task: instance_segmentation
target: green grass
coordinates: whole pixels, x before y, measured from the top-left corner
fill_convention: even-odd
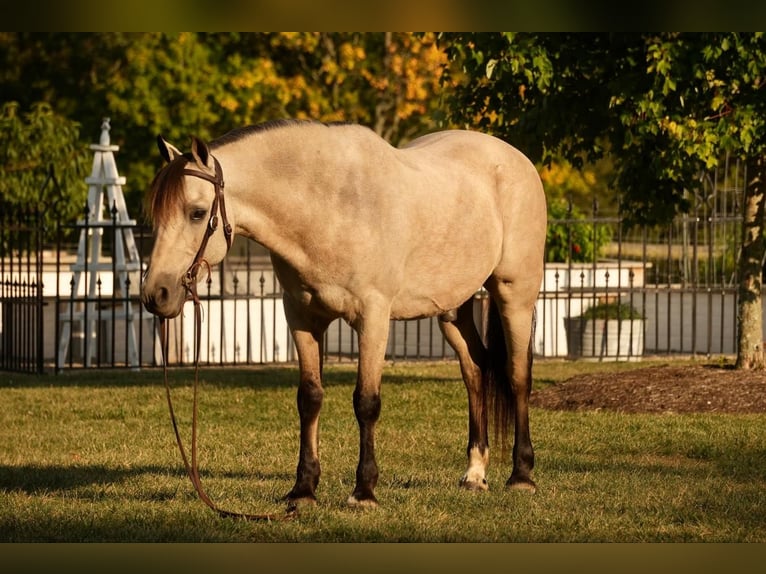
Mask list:
[[[402,363],[386,367],[382,389],[383,409],[376,442],[381,476],[376,492],[382,506],[374,511],[351,510],[344,504],[353,487],[358,437],[351,401],[355,376],[352,365],[328,365],[321,423],[322,477],[318,492],[319,504],[289,522],[256,523],[220,518],[198,499],[182,467],[169,419],[160,372],[68,372],[58,376],[0,374],[0,542],[64,541],[69,542],[398,542],[765,542],[766,534],[766,417],[759,415],[628,415],[603,412],[573,413],[532,410],[532,435],[537,457],[535,495],[503,490],[510,462],[492,459],[488,493],[468,493],[456,487],[465,465],[466,399],[456,363]],[[282,513],[285,505],[277,500],[293,485],[298,445],[294,367],[202,369],[200,447],[203,483],[211,497],[227,510]],[[606,364],[538,361],[535,368],[536,387],[545,386],[583,371],[638,368],[650,363]],[[192,370],[173,370],[172,375],[177,414],[188,436]]]

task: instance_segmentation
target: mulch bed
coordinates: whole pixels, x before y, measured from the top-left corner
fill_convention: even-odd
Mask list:
[[[766,372],[736,370],[730,367],[709,365],[668,365],[642,368],[623,372],[578,375],[542,390],[532,392],[531,404],[536,407],[552,410],[582,411],[589,410],[607,410],[628,413],[766,413]]]

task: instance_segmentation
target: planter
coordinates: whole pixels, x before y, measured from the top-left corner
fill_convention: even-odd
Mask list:
[[[564,318],[567,338],[568,354],[569,358],[600,360],[620,360],[635,361],[640,360],[644,350],[644,319],[587,319],[583,317]]]

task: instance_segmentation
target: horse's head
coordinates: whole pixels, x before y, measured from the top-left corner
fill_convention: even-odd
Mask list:
[[[232,239],[232,227],[225,208],[223,193],[223,176],[220,166],[205,143],[193,137],[191,153],[184,154],[158,136],[158,147],[167,164],[153,179],[149,199],[149,206],[154,228],[154,244],[149,267],[144,277],[142,291],[142,301],[149,312],[164,318],[172,318],[180,313],[185,300],[196,297],[196,283],[206,277],[206,269],[220,262],[226,254]]]

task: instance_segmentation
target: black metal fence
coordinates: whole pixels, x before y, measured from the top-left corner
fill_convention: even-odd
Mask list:
[[[0,203],[0,370],[27,371],[40,372],[44,369],[43,348],[44,335],[43,322],[43,313],[45,302],[40,281],[43,259],[40,210],[32,206],[17,208]]]
[[[563,236],[570,251],[567,263],[548,263],[537,314],[544,327],[536,340],[538,353],[547,356],[636,359],[646,354],[727,355],[736,353],[737,321],[737,263],[742,232],[742,208],[746,175],[744,167],[739,161],[726,158],[716,170],[697,181],[685,192],[692,208],[688,213],[663,226],[627,228],[620,218],[600,216],[596,207],[583,218],[564,217],[548,222],[551,229],[559,228],[558,242]],[[577,262],[577,246],[572,239],[589,237],[592,244],[607,238],[600,251],[594,252],[588,261]],[[612,321],[598,320],[605,313],[611,313]],[[619,310],[623,320],[613,320]]]
[[[688,191],[692,207],[690,213],[664,226],[627,229],[619,218],[602,215],[597,209],[578,217],[570,208],[551,217],[546,271],[537,305],[537,326],[534,343],[537,356],[634,361],[646,355],[728,355],[736,352],[736,264],[741,231],[744,172],[737,162],[727,162]],[[112,221],[67,223],[60,225],[54,236],[43,234],[37,212],[7,209],[0,219],[0,310],[0,369],[38,372],[91,367],[136,369],[161,365],[157,320],[143,309],[139,297],[142,275],[151,247],[151,231],[140,225],[118,221],[116,210]],[[224,263],[216,267],[200,291],[204,312],[200,359],[206,365],[255,364],[292,361],[296,358],[281,302],[281,289],[264,248],[250,241],[237,239]],[[453,353],[442,337],[436,319],[392,322],[387,352],[389,360],[453,358]],[[194,354],[193,314],[190,306],[171,325],[170,363],[191,364]],[[339,361],[356,359],[356,337],[348,325],[339,320],[329,326],[325,343],[326,358]],[[486,309],[486,292],[475,294],[475,319],[480,326]],[[108,255],[94,264],[88,255],[95,240]],[[125,254],[128,230],[140,260],[132,263]]]

